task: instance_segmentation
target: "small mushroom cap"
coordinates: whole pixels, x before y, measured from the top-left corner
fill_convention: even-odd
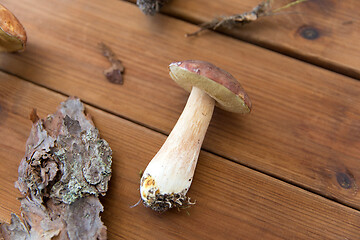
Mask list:
[[[169,66],[170,75],[173,80],[186,90],[190,92],[193,86],[200,88],[217,101],[217,106],[225,110],[232,112],[245,114],[251,112],[251,103],[247,94],[238,81],[229,73],[208,62],[197,60],[189,60],[185,61],[172,63]]]
[[[9,52],[20,51],[25,49],[26,43],[27,38],[26,33],[23,27],[16,17],[6,8],[0,4],[0,52]]]

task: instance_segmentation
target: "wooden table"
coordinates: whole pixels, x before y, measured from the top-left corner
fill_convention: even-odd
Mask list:
[[[103,138],[108,141],[113,150],[113,173],[108,194],[101,200],[105,208],[102,218],[108,229],[109,239],[360,239],[360,43],[360,1],[310,0],[292,8],[289,13],[265,17],[254,23],[231,30],[222,29],[218,32],[205,32],[197,37],[185,38],[183,34],[197,30],[197,24],[221,15],[245,12],[258,4],[259,0],[193,1],[172,0],[156,17],[144,16],[133,2],[113,0],[2,0],[3,4],[13,12],[23,24],[28,34],[28,44],[25,52],[16,54],[0,54],[0,69],[0,221],[9,221],[11,212],[19,213],[19,202],[15,199],[21,195],[14,187],[19,163],[25,152],[25,143],[31,127],[29,112],[36,107],[41,118],[54,112],[57,106],[69,96],[78,96],[84,102]],[[139,200],[139,174],[159,149],[177,120],[186,102],[188,94],[169,78],[167,67],[170,62],[188,59],[199,59],[209,61],[233,74],[248,92],[253,104],[253,112],[248,116],[241,116],[216,109],[205,140],[189,195],[197,204],[186,210],[158,214],[140,205],[134,208],[129,208]],[[116,85],[107,81],[101,72],[110,66],[99,50],[99,41],[109,45],[125,65],[124,85]],[[274,5],[281,6],[290,0],[278,0]]]

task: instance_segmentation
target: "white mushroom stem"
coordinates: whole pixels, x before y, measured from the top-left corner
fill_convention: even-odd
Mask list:
[[[193,87],[185,107],[174,128],[161,148],[148,165],[143,175],[140,188],[141,196],[145,205],[159,211],[165,210],[174,206],[181,206],[186,199],[185,195],[191,184],[201,147],[203,141],[212,116],[215,104],[215,100],[202,90],[196,87]]]

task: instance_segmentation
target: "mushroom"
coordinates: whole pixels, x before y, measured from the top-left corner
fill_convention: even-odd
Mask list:
[[[27,38],[26,33],[23,27],[17,18],[6,8],[0,4],[0,52],[10,52],[21,51],[25,49]]]
[[[249,97],[239,83],[232,75],[208,62],[196,60],[187,60],[187,61],[171,63],[169,66],[170,75],[174,81],[190,93],[187,103],[178,121],[161,148],[150,162],[144,172],[140,182],[140,193],[144,205],[156,211],[162,212],[170,208],[177,207],[182,207],[193,204],[186,195],[192,182],[195,169],[202,143],[212,116],[215,104],[222,109],[232,112],[245,114],[251,112],[251,103]]]

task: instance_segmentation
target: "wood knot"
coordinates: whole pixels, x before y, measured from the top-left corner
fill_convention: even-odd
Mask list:
[[[349,189],[353,187],[354,183],[354,181],[353,177],[345,173],[339,172],[337,173],[336,174],[336,178],[338,183],[341,187],[345,189]]]
[[[299,28],[298,33],[304,38],[308,40],[314,40],[320,37],[320,35],[319,30],[313,27],[309,26],[303,26]]]

